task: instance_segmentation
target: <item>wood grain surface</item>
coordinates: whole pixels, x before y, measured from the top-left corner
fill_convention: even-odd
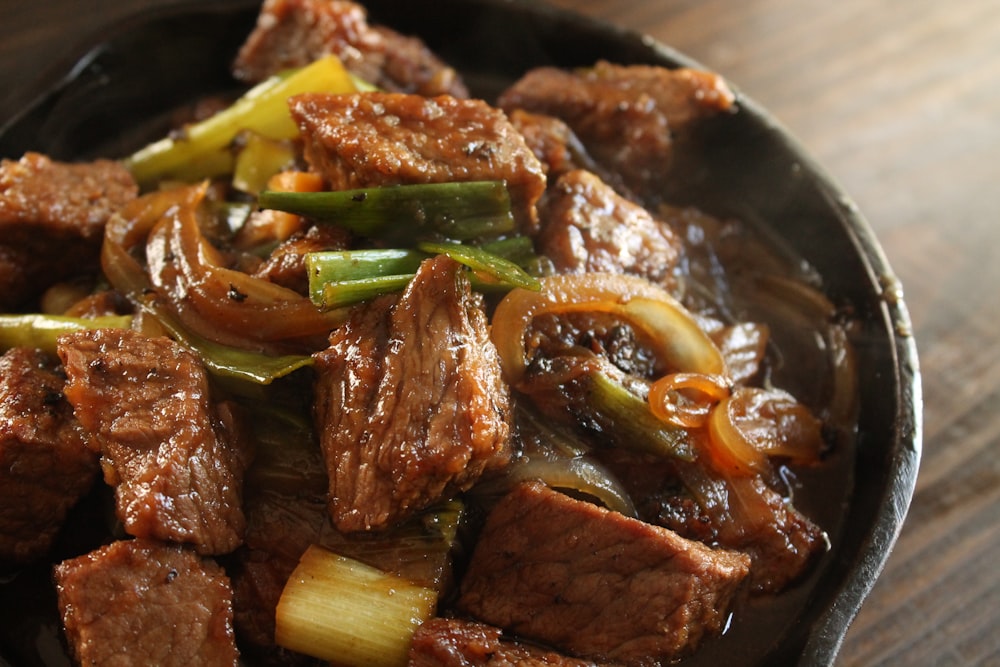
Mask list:
[[[553,0],[554,4],[642,32],[680,50],[718,72],[774,114],[851,195],[874,228],[903,287],[914,326],[924,380],[924,453],[914,501],[895,549],[879,582],[847,635],[837,665],[1000,665],[1000,249],[1000,1],[986,0]],[[43,2],[0,1],[0,116],[23,101],[18,91],[72,51],[75,37],[137,8],[171,4],[169,0],[50,0]]]

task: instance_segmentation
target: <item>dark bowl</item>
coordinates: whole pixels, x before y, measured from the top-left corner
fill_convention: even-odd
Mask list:
[[[745,95],[738,94],[739,112],[711,122],[701,137],[702,149],[673,194],[719,214],[735,215],[765,230],[816,269],[831,301],[850,308],[859,325],[854,341],[858,357],[860,404],[858,435],[845,485],[831,501],[840,526],[831,533],[833,547],[811,579],[787,595],[777,619],[766,628],[735,628],[697,662],[757,665],[831,665],[847,629],[881,571],[901,527],[914,488],[921,448],[921,389],[915,347],[901,291],[872,231],[850,200],[774,119]],[[258,0],[229,0],[221,2],[194,2],[134,18],[104,31],[101,38],[53,84],[50,80],[29,105],[0,128],[0,156],[14,158],[31,149],[65,160],[124,155],[164,132],[165,111],[204,94],[233,89],[228,65],[257,16]],[[603,59],[615,62],[699,66],[688,58],[645,37],[526,0],[438,0],[434,3],[366,0],[372,20],[422,37],[442,56],[459,67],[476,94],[489,99],[526,70],[537,65],[582,66]],[[63,664],[63,657],[27,657],[11,638],[15,633],[35,645],[54,644],[38,654],[59,653],[57,629],[27,623],[15,602],[31,592],[12,590],[0,598],[6,627],[17,620],[0,645],[0,663]]]

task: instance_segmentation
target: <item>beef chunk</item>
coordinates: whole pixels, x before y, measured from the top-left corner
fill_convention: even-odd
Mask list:
[[[468,614],[518,635],[555,646],[576,656],[628,665],[641,665],[672,661],[692,651],[704,637],[720,632],[739,586],[749,570],[749,558],[742,554],[714,549],[682,538],[672,532],[566,496],[538,483],[524,483],[505,496],[490,513],[461,587],[458,607]]]
[[[325,55],[335,54],[352,73],[384,90],[429,95],[447,94],[467,98],[468,92],[458,73],[434,55],[420,39],[402,35],[386,27],[369,25],[365,9],[359,4],[341,0],[265,0],[257,25],[242,47],[234,65],[234,72],[238,78],[251,82],[260,81],[285,69],[304,66]]]
[[[138,188],[128,171],[116,162],[103,160],[82,164],[60,163],[38,153],[26,153],[21,160],[0,160],[0,308],[9,309],[25,305],[49,286],[68,277],[88,274],[97,268],[104,226],[110,215],[137,195]]]
[[[57,361],[38,351],[24,348],[13,348],[0,357],[0,561],[23,562],[44,556],[48,551],[70,508],[91,488],[99,472],[98,455],[87,448],[83,433],[62,393],[65,380],[59,371]]]
[[[79,665],[155,665],[180,667],[238,665],[238,656],[232,625],[232,604],[228,578],[217,563],[199,557],[187,548],[139,539],[115,542],[90,553],[57,565],[55,571],[59,607],[69,646]]]
[[[506,180],[510,192],[515,217],[523,229],[533,229],[537,222],[536,203],[545,189],[546,179],[542,166],[504,114],[479,100],[461,100],[448,96],[426,98],[414,95],[370,93],[359,95],[307,94],[291,98],[290,108],[305,141],[305,156],[311,167],[329,180],[334,190],[374,186],[440,182],[486,180]]]
[[[685,537],[747,554],[751,560],[751,570],[747,580],[750,591],[755,594],[778,593],[806,574],[816,559],[829,546],[823,530],[797,510],[789,500],[761,476],[722,476],[706,461],[655,460],[618,449],[606,448],[594,453],[626,487],[632,497],[638,499],[637,508],[642,519],[661,525]]]
[[[645,209],[622,197],[595,175],[582,169],[565,173],[546,194],[541,213],[543,227],[538,237],[539,250],[551,259],[557,270],[563,273],[584,273],[601,272],[633,274],[670,289],[677,289],[676,271],[682,252],[682,240],[663,222],[655,218]]]
[[[106,330],[71,333],[60,338],[58,350],[68,377],[65,393],[78,419],[100,448],[105,479],[115,490],[118,517],[130,535],[194,544],[199,552],[209,554],[228,553],[240,544],[245,523],[242,508],[242,479],[248,458],[233,411],[225,404],[211,404],[207,376],[199,359],[168,338],[150,338],[129,330]]]
[[[329,349],[315,355],[317,373],[315,415],[330,479],[329,505],[334,522],[344,532],[386,527],[443,497],[471,486],[484,471],[501,467],[509,461],[510,393],[502,379],[498,354],[488,335],[486,317],[457,264],[443,255],[426,261],[397,302],[385,299],[361,310],[331,336]]]
[[[278,246],[261,266],[255,271],[254,275],[296,291],[304,295],[308,294],[309,279],[305,258],[307,253],[347,249],[351,234],[344,229],[331,225],[318,225],[310,228],[303,234],[296,234]]]
[[[595,663],[566,656],[534,645],[517,642],[504,637],[500,629],[479,622],[450,618],[432,618],[422,624],[415,633],[409,656],[408,667],[593,667]]]
[[[599,61],[592,69],[568,71],[548,67],[531,70],[499,97],[498,104],[508,112],[519,109],[556,116],[564,120],[580,138],[595,159],[611,171],[622,174],[625,184],[641,196],[658,201],[669,178],[675,139],[681,138],[697,120],[733,108],[734,97],[720,77],[711,73],[688,69],[669,70],[661,67],[641,65],[621,66]]]

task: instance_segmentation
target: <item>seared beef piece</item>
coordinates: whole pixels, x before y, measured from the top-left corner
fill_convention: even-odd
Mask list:
[[[329,506],[335,524],[345,532],[387,527],[440,499],[470,487],[484,471],[503,467],[509,461],[510,393],[502,379],[498,353],[488,335],[486,317],[459,266],[445,256],[427,259],[397,302],[390,296],[360,310],[331,336],[329,349],[316,354],[315,418],[330,478]]]
[[[545,189],[546,179],[542,166],[503,112],[479,100],[462,100],[447,96],[428,98],[415,95],[369,93],[361,95],[304,94],[290,99],[290,108],[305,141],[305,156],[311,167],[329,180],[334,191],[373,186],[459,181],[506,180],[510,193],[515,217],[523,230],[533,230],[537,223],[536,203]]]
[[[660,67],[641,65],[621,66],[599,61],[592,69],[568,71],[547,67],[531,70],[499,97],[498,104],[508,112],[518,108],[561,118],[570,126],[597,161],[610,171],[621,174],[626,185],[650,201],[660,201],[665,183],[669,183],[669,174],[676,143],[698,120],[733,108],[734,97],[722,79],[715,74],[689,69],[670,70]]]
[[[254,275],[296,291],[304,295],[308,295],[309,285],[309,278],[304,257],[311,252],[342,250],[348,249],[351,234],[344,229],[331,225],[315,225],[303,234],[296,234],[278,246],[261,266],[255,271]]]
[[[459,97],[468,97],[468,92],[457,72],[439,59],[417,38],[404,36],[388,28],[368,25],[366,11],[360,4],[340,0],[265,0],[255,30],[251,33],[241,49],[234,66],[234,74],[244,81],[257,82],[288,68],[301,67],[323,56],[331,54],[338,56],[349,71],[384,90],[428,95],[449,94]]]
[[[207,375],[199,359],[168,338],[149,338],[130,330],[106,329],[69,334],[60,338],[58,350],[68,377],[65,393],[78,419],[100,449],[105,479],[115,490],[118,517],[129,534],[193,544],[201,554],[229,553],[241,543],[245,523],[242,508],[242,479],[250,452],[245,451],[238,422],[229,404],[211,404]]]
[[[669,531],[564,495],[534,481],[517,486],[491,510],[463,581],[457,607],[467,614],[520,636],[548,644],[575,656],[627,665],[645,665],[674,661],[692,651],[704,638],[721,632],[741,582],[749,572],[749,558],[743,554],[710,548]]]
[[[633,498],[640,499],[636,507],[642,519],[668,528],[687,538],[745,553],[751,558],[751,569],[748,581],[752,593],[778,593],[804,576],[829,544],[823,530],[800,512],[768,481],[759,476],[725,477],[715,472],[709,463],[657,460],[616,449],[603,449],[594,453],[623,483]]]
[[[0,358],[0,562],[24,562],[46,555],[70,508],[91,488],[99,473],[98,456],[87,448],[83,432],[62,392],[65,382],[56,360],[38,351],[25,348],[12,348]]]
[[[232,627],[232,598],[228,579],[220,566],[183,547],[139,539],[115,542],[90,553],[57,565],[55,571],[59,607],[70,649],[79,665],[151,665],[179,667],[237,665],[239,656]]]
[[[563,175],[546,193],[540,212],[542,229],[536,241],[539,251],[550,258],[558,272],[578,274],[600,272],[633,274],[675,291],[678,287],[677,269],[683,250],[681,239],[663,222],[655,218],[645,209],[622,197],[593,173],[582,170],[574,170]]]
[[[98,267],[99,253],[105,223],[110,215],[137,195],[138,188],[128,171],[115,161],[101,160],[84,164],[59,163],[37,153],[27,153],[18,161],[0,160],[0,308],[5,310],[25,305],[50,285],[72,276],[89,274]]]
[[[534,645],[517,642],[502,636],[502,631],[498,628],[474,621],[451,618],[432,618],[422,624],[415,632],[409,655],[408,667],[593,667],[596,663],[566,656]]]

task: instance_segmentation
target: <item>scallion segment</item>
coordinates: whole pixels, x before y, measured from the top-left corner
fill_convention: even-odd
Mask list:
[[[297,136],[298,130],[289,113],[287,100],[290,96],[307,92],[351,93],[356,91],[354,81],[335,56],[326,56],[293,73],[271,77],[250,90],[229,107],[207,119],[187,126],[181,138],[166,137],[141,149],[126,159],[125,164],[139,183],[147,186],[165,178],[191,182],[228,173],[233,169],[233,154],[227,149],[241,131],[251,131],[272,139],[290,139]]]
[[[257,204],[262,208],[286,211],[343,227],[361,236],[380,239],[394,245],[408,246],[418,241],[433,238],[445,238],[464,241],[510,233],[515,227],[509,194],[504,181],[472,181],[463,182],[399,185],[316,193],[283,192],[267,190],[260,193]]]
[[[82,318],[40,314],[0,314],[0,352],[15,347],[28,347],[42,350],[55,355],[58,339],[61,335],[76,331],[105,328],[129,328],[132,320],[131,315]]]

